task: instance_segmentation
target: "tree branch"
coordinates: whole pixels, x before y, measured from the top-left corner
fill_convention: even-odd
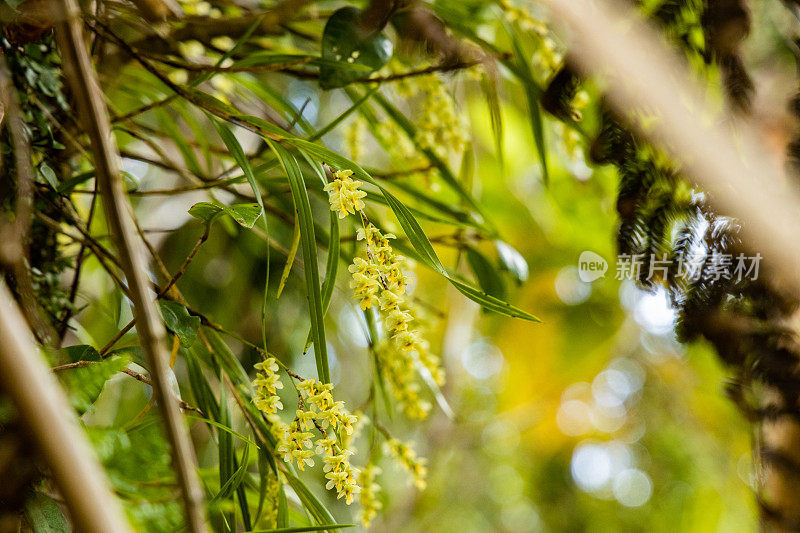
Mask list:
[[[129,284],[139,335],[144,352],[149,361],[155,395],[159,403],[172,446],[173,466],[177,472],[185,505],[187,526],[192,533],[206,532],[204,502],[204,496],[199,480],[192,444],[180,413],[178,403],[169,390],[169,357],[164,346],[165,332],[149,290],[150,284],[146,274],[146,262],[132,220],[132,214],[126,200],[118,165],[118,155],[111,141],[112,135],[108,112],[104,104],[104,97],[97,83],[83,37],[79,9],[75,0],[62,0],[58,3],[64,15],[63,22],[59,23],[57,34],[68,82],[77,101],[82,123],[91,140],[96,176],[102,196],[106,215],[117,244],[121,262]]]
[[[4,389],[20,412],[20,419],[30,430],[65,500],[77,529],[89,533],[131,533],[123,512],[109,485],[80,424],[61,387],[40,355],[27,326],[6,285],[0,280],[0,377]]]

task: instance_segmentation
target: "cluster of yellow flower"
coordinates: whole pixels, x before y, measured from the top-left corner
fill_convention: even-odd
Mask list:
[[[375,346],[375,353],[386,380],[390,386],[393,395],[397,401],[398,405],[409,418],[424,419],[427,415],[431,408],[431,403],[421,398],[419,393],[420,387],[415,378],[414,360],[409,354],[398,351],[393,345],[389,339],[381,339]]]
[[[388,450],[412,476],[415,485],[419,490],[424,490],[427,484],[426,480],[427,470],[425,463],[428,461],[424,458],[418,457],[415,451],[411,448],[410,443],[406,444],[394,438],[390,438],[384,443]]]
[[[359,480],[362,490],[360,496],[360,501],[362,508],[359,514],[359,518],[365,527],[368,527],[379,511],[382,507],[382,502],[377,498],[380,491],[380,487],[375,481],[376,476],[381,472],[380,468],[374,464],[370,463],[360,472]]]
[[[349,123],[345,130],[344,137],[345,143],[351,160],[356,161],[361,159],[362,152],[362,148],[364,144],[364,135],[366,128],[366,121],[360,117],[357,117]]]
[[[209,2],[202,0],[179,0],[179,4],[184,14],[192,16],[206,16],[212,18],[221,18],[222,12],[218,9],[213,7]]]
[[[265,491],[263,520],[265,525],[272,528],[277,527],[279,493],[282,484],[279,478],[283,474],[277,473],[267,472],[266,477],[267,486]]]
[[[539,38],[539,46],[533,58],[533,63],[547,71],[554,71],[560,67],[563,57],[555,42],[550,36],[550,32],[546,24],[532,15],[529,10],[523,7],[519,7],[506,0],[499,0],[499,5],[508,20],[519,24],[520,28],[526,32],[534,32]]]
[[[533,31],[541,37],[545,37],[548,32],[547,26],[543,22],[536,18],[526,9],[517,6],[506,0],[499,0],[498,4],[510,21],[519,23],[520,27],[524,30]]]
[[[347,504],[352,503],[355,494],[361,491],[357,483],[358,470],[350,465],[349,456],[355,453],[335,438],[336,431],[352,436],[357,417],[347,412],[342,401],[334,401],[331,393],[333,385],[317,382],[314,378],[300,381],[297,388],[300,395],[301,403],[291,424],[284,424],[274,418],[269,419],[280,428],[278,433],[279,439],[277,450],[286,462],[295,461],[300,470],[304,470],[306,466],[314,466],[314,455],[322,456],[325,476],[328,481],[326,489],[336,489],[338,498],[344,498]],[[314,428],[318,429],[322,437],[312,442]],[[332,436],[327,435],[326,428],[331,428]]]
[[[275,358],[270,357],[263,361],[254,365],[257,371],[256,379],[253,382],[253,386],[256,390],[254,398],[254,403],[258,409],[269,415],[274,414],[279,410],[283,409],[283,405],[277,393],[277,389],[282,389],[283,385],[278,374],[279,368]]]
[[[377,308],[382,321],[386,337],[376,344],[376,354],[385,372],[394,394],[404,412],[411,418],[425,418],[431,406],[419,396],[419,386],[414,379],[417,363],[428,369],[438,384],[444,384],[444,374],[439,364],[439,359],[430,352],[428,344],[412,326],[417,320],[404,293],[408,282],[402,268],[403,258],[395,253],[388,242],[395,237],[391,234],[383,234],[369,222],[365,227],[358,230],[357,239],[366,241],[366,258],[355,258],[349,269],[352,274],[351,288],[362,309]]]
[[[461,154],[468,140],[468,129],[464,118],[457,110],[453,96],[448,92],[447,86],[436,73],[400,80],[398,87],[400,94],[409,97],[418,95],[422,96],[421,112],[416,123],[417,127],[416,141],[420,148],[430,150],[445,160],[450,154]]]
[[[340,219],[345,217],[349,214],[354,214],[362,209],[366,206],[362,200],[367,194],[358,188],[362,182],[351,178],[353,170],[342,170],[335,172],[335,179],[324,186],[324,190],[329,193],[329,201],[331,210],[337,212]]]

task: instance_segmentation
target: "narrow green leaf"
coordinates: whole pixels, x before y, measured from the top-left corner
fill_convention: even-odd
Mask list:
[[[234,472],[235,455],[231,433],[224,431],[218,433],[218,472],[220,488],[219,492],[211,501],[225,500],[233,493],[232,490],[224,491],[230,485]],[[221,382],[219,409],[220,415],[218,428],[231,426],[230,413],[227,402],[225,385]],[[230,532],[231,524],[236,520],[228,513],[223,512],[223,516],[225,516],[224,525]]]
[[[278,507],[277,511],[276,524],[278,528],[284,528],[288,526],[288,503],[285,491],[283,484],[280,485],[278,496]]]
[[[206,327],[203,331],[211,346],[215,358],[219,364],[224,370],[226,375],[232,380],[235,385],[240,385],[244,386],[246,390],[250,390],[250,380],[240,362],[215,330]]]
[[[496,157],[502,169],[504,165],[504,135],[501,106],[500,97],[497,86],[497,80],[492,76],[484,72],[481,77],[481,86],[488,107],[495,144]]]
[[[365,95],[353,103],[348,109],[341,113],[327,125],[320,129],[307,140],[314,141],[321,139],[325,135],[337,127],[341,123],[351,114],[356,111],[378,91],[379,87],[377,86],[368,90]]]
[[[339,221],[338,216],[335,211],[329,210],[330,226],[328,240],[328,253],[326,263],[326,272],[325,279],[322,286],[322,299],[323,315],[327,312],[332,296],[337,276],[341,242],[340,244]],[[305,152],[301,150],[301,154],[318,176],[323,187],[327,184],[327,180],[325,170],[320,162],[313,159]]]
[[[301,501],[304,506],[309,512],[319,525],[329,524],[324,529],[331,528],[330,524],[335,524],[335,520],[329,511],[325,507],[313,494],[302,481],[290,472],[284,472],[289,483]]]
[[[291,271],[296,255],[300,242],[300,235],[299,218],[295,207],[295,218],[293,230],[293,236],[279,284],[276,293],[276,299],[279,298],[291,272]]]
[[[245,445],[240,465],[238,468],[225,483],[221,488],[218,494],[213,497],[208,503],[211,504],[228,497],[243,481],[247,472],[249,460],[250,447]]]
[[[511,26],[507,24],[507,30],[510,36],[518,70],[521,75],[519,77],[525,91],[532,131],[540,161],[542,172],[542,177],[545,184],[549,183],[549,174],[544,130],[539,101],[541,94],[541,88],[536,83],[518,34]]]
[[[465,283],[452,277],[449,277],[450,282],[464,295],[487,309],[504,315],[536,322],[542,322],[536,316],[521,310],[504,301],[484,293]]]
[[[257,444],[252,440],[246,436],[219,422],[198,416],[192,415],[185,415],[186,417],[198,420],[204,422],[217,428],[224,432],[237,438],[244,442],[249,444],[258,448]]]
[[[219,419],[219,407],[213,393],[210,385],[202,372],[199,362],[196,347],[186,351],[184,359],[186,363],[190,387],[193,395],[198,406],[205,415],[215,419]],[[213,425],[213,420],[200,417],[196,418]],[[187,414],[187,418],[195,416]]]
[[[477,250],[471,247],[467,247],[465,253],[467,261],[478,282],[479,286],[487,293],[500,299],[505,299],[505,286],[501,277],[492,263],[481,253]]]
[[[293,155],[281,145],[265,138],[268,143],[280,161],[288,177],[297,210],[301,235],[309,309],[311,320],[311,326],[317,370],[319,379],[325,383],[330,382],[330,377],[323,319],[322,301],[313,217],[306,187],[297,161]]]
[[[198,176],[204,176],[196,157],[193,148],[186,142],[185,135],[180,129],[176,120],[164,108],[158,108],[153,110],[158,120],[161,127],[170,138],[178,149],[189,171]]]
[[[94,170],[79,174],[68,179],[63,182],[58,186],[56,190],[61,194],[65,194],[71,192],[74,188],[83,183],[95,177]]]

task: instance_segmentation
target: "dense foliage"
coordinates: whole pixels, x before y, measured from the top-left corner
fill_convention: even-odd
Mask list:
[[[439,0],[432,2],[261,2],[140,0],[83,3],[83,27],[106,102],[139,234],[149,250],[151,287],[169,337],[171,383],[194,441],[211,526],[215,531],[330,530],[349,524],[389,531],[672,530],[679,514],[681,530],[742,529],[755,525],[750,490],[757,486],[746,421],[719,394],[724,374],[734,373],[726,389],[756,429],[763,418],[794,412],[796,348],[787,341],[785,322],[796,306],[764,281],[745,281],[717,257],[738,252],[737,223],[713,212],[707,199],[658,148],[646,143],[605,101],[593,82],[579,74],[536,3]],[[129,290],[100,200],[93,152],[79,120],[53,33],[56,22],[30,0],[2,5],[5,112],[0,146],[6,179],[0,182],[4,272],[137,531],[175,531],[184,522],[180,494],[130,305]],[[750,13],[740,1],[649,0],[636,3],[679,49],[721,105],[740,113],[762,113],[753,91],[760,76],[795,84],[781,5],[758,7],[749,41]],[[69,528],[46,470],[32,467],[12,406],[3,407],[0,441],[26,458],[3,472],[2,510],[36,531]],[[580,281],[575,265],[583,250],[671,259],[694,253],[698,275],[688,282],[669,269],[654,277],[647,261],[636,280]],[[778,117],[775,136],[787,145],[786,117]],[[779,513],[760,501],[763,515],[780,523]],[[729,367],[717,367],[709,345]]]

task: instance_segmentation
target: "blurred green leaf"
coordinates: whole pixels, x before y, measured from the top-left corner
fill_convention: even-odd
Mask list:
[[[524,257],[514,248],[506,242],[497,239],[494,243],[500,259],[500,261],[504,268],[514,276],[518,282],[523,282],[527,280],[529,275],[529,269],[528,264]]]
[[[166,300],[158,300],[159,308],[166,327],[176,335],[177,335],[181,345],[188,348],[195,342],[201,322],[200,317],[190,315],[185,306],[177,302]]]
[[[343,7],[334,12],[326,23],[321,42],[322,59],[333,63],[323,63],[320,68],[320,85],[324,90],[341,87],[383,67],[391,56],[393,49],[392,42],[380,33],[366,33],[360,21],[361,10],[353,7]],[[350,66],[363,66],[365,70],[354,69]]]
[[[66,358],[68,362],[87,361],[99,361],[102,359],[97,350],[93,346],[87,345],[75,345],[60,349],[57,352],[59,358]]]
[[[72,405],[79,414],[86,413],[98,397],[108,379],[119,372],[126,368],[130,361],[128,357],[115,354],[109,358],[80,367],[64,370],[58,373],[67,390]]]
[[[54,190],[58,190],[59,187],[58,180],[55,173],[52,168],[45,163],[42,163],[39,167],[39,173],[42,177]]]
[[[72,529],[67,519],[64,515],[58,502],[52,498],[38,491],[34,491],[28,498],[25,503],[25,516],[29,525],[34,533],[70,533]]]
[[[494,266],[484,255],[474,248],[468,246],[465,250],[466,257],[471,270],[476,276],[479,286],[488,294],[500,299],[505,299],[505,286],[501,277]]]

